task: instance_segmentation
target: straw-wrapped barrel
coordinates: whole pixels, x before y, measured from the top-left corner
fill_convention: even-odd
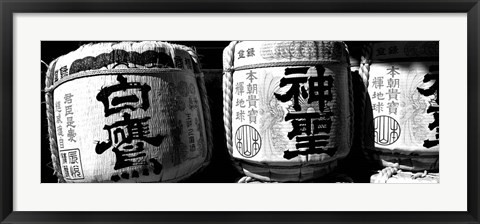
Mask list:
[[[371,123],[371,129],[374,133],[375,146],[371,150],[381,158],[385,167],[397,163],[399,169],[415,171],[432,170],[439,170],[439,94],[438,90],[439,84],[439,62],[438,58],[439,42],[427,42],[413,41],[411,42],[380,42],[369,46],[364,57],[371,59],[371,66],[363,71],[363,75],[369,80],[368,91],[371,98],[374,117]]]
[[[232,42],[224,51],[224,118],[227,142],[227,147],[236,165],[245,175],[264,181],[305,181],[324,176],[332,171],[337,166],[337,160],[345,157],[349,152],[352,143],[353,119],[352,86],[348,61],[348,53],[344,43],[332,41],[245,41],[243,42]]]
[[[53,167],[60,182],[173,182],[185,179],[208,164],[211,154],[210,118],[203,78],[195,52],[187,47],[161,42],[126,42],[89,44],[58,58],[51,63],[46,78],[46,92],[47,114]]]

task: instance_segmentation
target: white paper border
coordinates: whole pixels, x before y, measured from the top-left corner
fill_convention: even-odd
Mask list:
[[[18,14],[14,15],[14,85],[13,89],[14,139],[14,181],[13,210],[19,211],[242,211],[466,211],[467,207],[467,87],[467,17],[465,13],[429,14],[37,14]],[[40,63],[40,40],[263,40],[287,40],[291,39],[344,40],[440,40],[440,90],[442,94],[440,119],[442,137],[440,162],[441,184],[232,184],[40,184],[40,102]],[[297,193],[284,196],[288,191]]]

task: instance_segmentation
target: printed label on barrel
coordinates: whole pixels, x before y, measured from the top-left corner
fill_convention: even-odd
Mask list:
[[[349,136],[347,115],[348,111],[347,66],[337,65],[330,65],[279,67],[252,69],[237,71],[233,74],[232,133],[234,150],[232,155],[237,158],[260,162],[265,162],[281,164],[299,162],[312,162],[324,160],[346,152]]]
[[[207,156],[206,137],[202,109],[199,93],[193,73],[177,72],[161,72],[154,77],[125,74],[86,77],[63,83],[54,90],[55,122],[60,160],[63,175],[68,182],[100,182],[107,181],[144,182],[167,181],[189,174],[201,166]]]
[[[439,142],[439,96],[438,92],[439,82],[438,63],[434,62],[419,62],[415,63],[407,62],[394,62],[390,63],[373,63],[370,69],[370,84],[368,88],[371,98],[374,117],[373,125],[374,141],[377,147],[391,149],[399,149],[407,151],[427,151],[438,150]]]
[[[60,158],[62,166],[61,165],[63,175],[65,179],[70,180],[84,179],[83,171],[81,161],[80,153],[79,149],[69,149],[65,150],[61,150],[59,153]]]

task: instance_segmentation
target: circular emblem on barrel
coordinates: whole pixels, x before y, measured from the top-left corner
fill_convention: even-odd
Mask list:
[[[241,125],[237,130],[235,136],[235,145],[237,149],[238,152],[244,157],[249,158],[253,157],[260,151],[261,145],[261,139],[260,135],[257,130],[253,127],[248,125]]]
[[[396,142],[400,136],[401,131],[399,123],[393,118],[388,116],[377,116],[374,120],[374,139],[375,143],[382,145],[390,145]]]

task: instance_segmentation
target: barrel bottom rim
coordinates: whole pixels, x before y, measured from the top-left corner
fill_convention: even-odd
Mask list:
[[[324,177],[333,172],[337,168],[338,164],[337,159],[321,164],[314,164],[317,166],[299,166],[295,168],[282,166],[278,168],[270,166],[250,166],[250,164],[246,164],[238,163],[237,165],[241,170],[244,175],[257,179],[261,181],[270,182],[303,182],[319,178]],[[282,171],[290,171],[289,173],[285,172],[284,174]],[[296,171],[290,172],[293,170],[298,170]]]

